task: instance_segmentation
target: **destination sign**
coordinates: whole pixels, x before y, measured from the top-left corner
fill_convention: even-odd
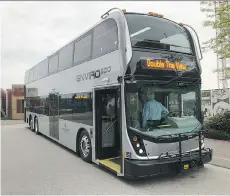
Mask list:
[[[80,96],[75,96],[75,99],[87,99],[87,96],[83,95],[78,95]]]
[[[145,68],[151,69],[155,69],[170,70],[187,70],[187,66],[184,64],[180,62],[171,62],[167,60],[161,59],[153,59],[155,60],[149,59],[145,59],[141,61],[143,62],[142,64],[142,66],[143,64]]]

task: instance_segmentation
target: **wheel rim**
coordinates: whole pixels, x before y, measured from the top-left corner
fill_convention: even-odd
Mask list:
[[[38,130],[38,127],[37,118],[35,121],[35,131],[37,134]]]
[[[84,135],[81,140],[80,145],[80,147],[84,157],[87,157],[90,151],[90,145],[88,137]]]

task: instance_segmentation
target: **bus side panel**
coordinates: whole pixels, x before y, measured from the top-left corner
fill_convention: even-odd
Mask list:
[[[39,132],[46,136],[50,137],[49,130],[49,116],[43,115],[38,115],[37,118],[38,116],[39,128]]]
[[[39,132],[48,137],[50,137],[49,134],[49,116],[38,114],[32,112],[28,112],[28,110],[26,114],[26,119],[28,119],[28,123],[27,123],[29,126],[29,120],[31,115],[33,122],[34,124],[34,118],[36,117],[38,118],[39,128]]]
[[[59,119],[59,142],[63,145],[72,150],[75,152],[76,152],[76,140],[78,131],[83,129],[87,131],[89,131],[88,132],[90,136],[90,129],[94,127],[87,125],[75,122],[67,121],[68,120]]]

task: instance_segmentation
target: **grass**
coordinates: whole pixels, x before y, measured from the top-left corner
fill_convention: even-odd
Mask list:
[[[1,120],[12,120],[12,118],[8,117],[1,117]]]

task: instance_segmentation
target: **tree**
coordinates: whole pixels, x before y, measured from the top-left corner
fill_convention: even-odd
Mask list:
[[[203,22],[203,26],[206,27],[211,27],[211,28],[216,30],[217,33],[215,38],[212,38],[204,42],[203,41],[203,46],[202,48],[204,52],[206,52],[210,50],[212,50],[222,58],[230,58],[230,2],[226,1],[201,1],[201,11],[205,13],[206,13],[207,20]],[[225,71],[229,73],[230,71],[230,67],[225,67],[227,68],[215,70],[215,72],[221,72]]]

